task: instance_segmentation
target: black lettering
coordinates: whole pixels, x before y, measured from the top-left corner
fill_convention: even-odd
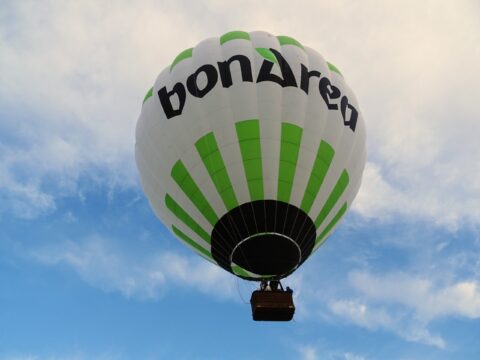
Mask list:
[[[186,92],[183,84],[179,82],[174,85],[173,89],[169,93],[166,89],[166,87],[161,88],[158,92],[159,99],[165,114],[168,119],[169,119],[175,116],[181,115],[183,108],[185,104],[186,96]],[[174,109],[171,101],[171,97],[176,94],[179,101],[178,109]]]
[[[316,77],[320,77],[321,73],[320,72],[315,70],[311,71],[309,71],[307,67],[305,65],[301,64],[301,79],[300,88],[307,94],[308,94],[309,88],[309,79],[314,76]]]
[[[274,82],[284,87],[288,87],[290,86],[297,87],[295,77],[288,63],[279,52],[272,48],[268,49],[273,53],[276,58],[281,71],[282,77],[276,75],[271,73],[274,63],[268,60],[264,60],[260,69],[258,77],[256,82],[270,81]]]
[[[341,110],[342,116],[344,120],[344,125],[349,126],[352,131],[354,132],[356,127],[358,116],[358,111],[350,104],[349,103],[347,96],[343,96],[341,100]],[[350,116],[348,120],[346,119],[347,113],[347,109],[351,110],[350,111]]]
[[[233,84],[231,71],[230,66],[233,61],[238,61],[241,71],[242,81],[247,82],[253,82],[252,70],[251,65],[249,58],[243,55],[236,55],[225,61],[221,62],[217,62],[221,80],[223,88],[228,88]]]
[[[341,93],[339,89],[335,86],[331,85],[330,81],[326,76],[319,81],[319,91],[329,110],[336,110],[338,109],[338,105],[330,102],[331,99],[336,99],[340,97]]]
[[[197,69],[195,72],[188,77],[186,82],[188,91],[194,96],[200,98],[204,97],[216,84],[218,79],[218,74],[216,68],[210,64],[206,64]],[[198,77],[202,72],[206,75],[207,79],[207,83],[203,89],[200,89],[197,84]]]
[[[182,114],[185,105],[187,89],[196,98],[202,98],[212,90],[218,82],[219,74],[222,86],[227,89],[233,85],[231,66],[233,62],[238,62],[241,76],[243,82],[253,82],[252,64],[247,56],[238,54],[231,57],[227,60],[217,62],[218,68],[211,64],[206,64],[198,68],[193,74],[189,75],[186,81],[186,86],[180,82],[176,83],[169,92],[165,86],[158,91],[158,96],[165,115],[168,119]],[[316,70],[310,71],[304,64],[300,64],[301,70],[300,89],[307,94],[309,93],[310,77],[320,77],[318,86],[320,94],[329,110],[341,110],[344,125],[355,131],[359,114],[356,108],[350,104],[347,96],[343,95],[338,87],[332,85],[328,77],[321,77],[321,73]],[[297,87],[295,76],[290,66],[280,52],[273,49],[269,49],[275,57],[281,72],[280,76],[272,73],[275,62],[265,59],[262,64],[256,82],[272,81],[283,87]],[[201,89],[199,83],[199,76],[205,76],[205,81],[201,81]],[[340,101],[332,101],[339,98]]]

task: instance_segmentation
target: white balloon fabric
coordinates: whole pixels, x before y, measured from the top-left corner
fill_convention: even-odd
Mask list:
[[[182,241],[206,259],[243,278],[251,280],[283,278],[293,272],[326,240],[350,206],[359,189],[366,158],[366,134],[365,125],[355,97],[339,70],[314,50],[287,36],[274,36],[265,32],[232,31],[218,38],[210,38],[179,54],[169,66],[163,70],[145,97],[136,130],[136,159],[143,189],[156,215]]]

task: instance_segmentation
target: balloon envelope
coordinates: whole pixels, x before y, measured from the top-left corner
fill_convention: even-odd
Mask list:
[[[136,160],[143,188],[156,215],[184,243],[206,259],[243,278],[253,280],[284,277],[296,270],[327,238],[345,214],[358,191],[366,158],[366,137],[364,121],[355,97],[339,70],[314,50],[287,36],[274,36],[265,32],[248,32],[234,31],[217,38],[206,39],[193,48],[183,51],[161,73],[145,97],[136,130]]]

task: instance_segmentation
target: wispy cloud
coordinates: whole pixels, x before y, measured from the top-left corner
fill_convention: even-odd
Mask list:
[[[345,360],[364,360],[366,359],[362,356],[348,352],[344,354],[345,356]]]
[[[299,359],[304,360],[315,360],[319,359],[330,360],[367,360],[364,356],[359,355],[352,352],[344,351],[345,352],[334,350],[320,350],[316,347],[312,345],[306,345],[298,347],[298,351]]]
[[[140,256],[132,256],[124,249],[116,247],[107,239],[97,236],[93,236],[80,242],[69,241],[35,249],[30,252],[30,256],[36,261],[44,265],[55,266],[63,265],[72,269],[85,281],[91,285],[107,292],[118,292],[129,298],[135,298],[147,300],[160,298],[171,286],[177,286],[194,289],[199,292],[212,295],[220,299],[237,299],[233,277],[221,269],[199,258],[186,257],[172,252],[162,252]]]
[[[53,195],[43,191],[39,187],[35,182],[31,182],[21,183],[14,180],[10,177],[8,173],[4,173],[0,177],[1,178],[0,183],[2,190],[0,190],[0,200],[1,198],[0,212],[11,212],[17,217],[25,219],[31,219],[35,218],[41,214],[49,213],[56,209],[55,201]]]
[[[332,312],[337,315],[347,318],[355,324],[373,330],[380,328],[390,328],[395,322],[385,310],[381,309],[373,309],[361,302],[352,300],[338,300],[330,302],[329,306]]]
[[[474,280],[456,282],[442,286],[434,283],[429,279],[418,277],[403,273],[396,273],[377,276],[364,272],[351,272],[350,281],[355,288],[370,299],[380,301],[401,304],[415,311],[416,315],[421,319],[427,321],[451,315],[457,315],[473,319],[480,318],[480,285]]]
[[[135,123],[145,91],[151,86],[163,63],[168,63],[181,46],[170,38],[170,30],[183,24],[180,36],[188,42],[190,38],[187,25],[176,5],[159,7],[154,1],[140,4],[119,3],[115,6],[88,1],[82,3],[49,1],[40,4],[33,1],[2,3],[0,14],[3,20],[0,25],[0,50],[3,55],[0,60],[2,86],[0,90],[1,129],[0,144],[0,193],[3,210],[21,217],[32,218],[55,209],[56,199],[68,195],[77,196],[79,182],[82,178],[114,188],[137,185],[133,156]]]
[[[318,359],[317,354],[315,347],[308,345],[304,346],[299,347],[298,351],[299,353],[299,358],[303,360],[316,360]]]
[[[350,299],[339,299],[329,302],[329,308],[333,313],[359,326],[372,330],[380,329],[394,332],[407,340],[418,342],[442,348],[446,348],[446,341],[439,335],[432,334],[427,327],[431,321],[449,316],[459,316],[474,319],[480,318],[480,287],[476,281],[460,281],[441,285],[429,279],[405,273],[390,273],[379,275],[374,275],[364,271],[355,271],[350,273],[349,282],[359,294],[358,298]]]
[[[370,330],[384,330],[392,332],[409,341],[417,342],[429,345],[435,346],[441,349],[445,349],[445,341],[441,336],[431,334],[426,327],[424,323],[419,323],[413,319],[407,314],[401,311],[396,311],[389,308],[389,310],[378,306],[370,305],[367,302],[359,300],[337,300],[329,302],[329,307],[332,313],[358,326],[366,328]],[[395,317],[389,313],[396,313]]]

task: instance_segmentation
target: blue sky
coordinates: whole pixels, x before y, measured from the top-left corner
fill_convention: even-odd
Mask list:
[[[328,2],[238,1],[89,1],[2,1],[0,11],[0,360],[100,359],[303,359],[350,360],[479,359],[480,353],[480,156],[478,101],[480,90],[480,9],[477,1],[452,1]],[[254,284],[241,281],[197,257],[177,241],[155,217],[141,191],[134,161],[134,129],[145,91],[150,88],[157,74],[182,50],[209,36],[217,36],[234,29],[260,30],[289,35],[318,50],[339,67],[358,98],[367,124],[369,153],[362,187],[349,214],[331,237],[285,284],[295,289],[297,314],[291,323],[253,323],[247,302]]]

